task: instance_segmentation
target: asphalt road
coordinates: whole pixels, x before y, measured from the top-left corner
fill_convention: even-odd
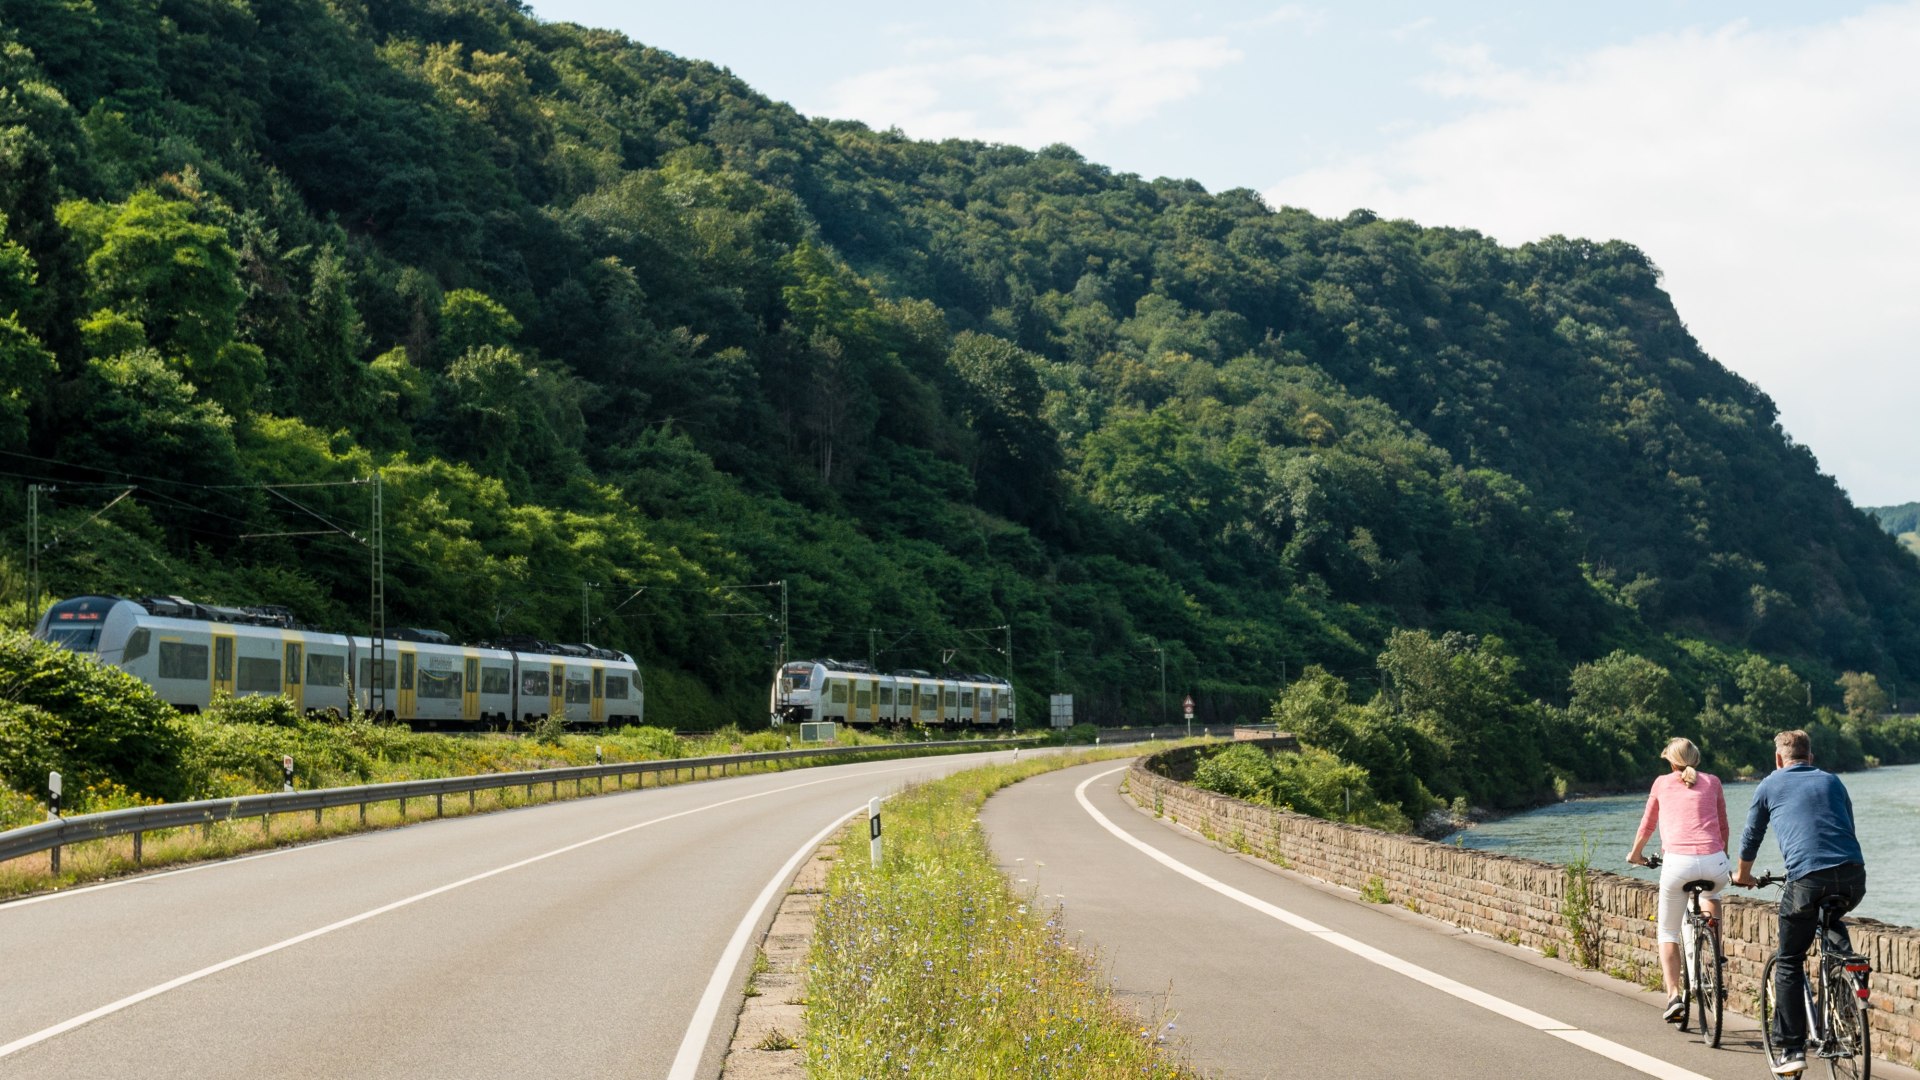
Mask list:
[[[695,783],[414,825],[0,905],[0,1078],[621,1077],[693,1079],[717,1076],[754,945],[802,854],[849,812],[912,781],[1008,756],[1000,753],[855,764]]]
[[[1356,895],[1221,849],[1137,809],[1117,788],[1124,773],[1116,762],[1075,767],[1026,780],[993,796],[980,817],[1003,869],[1043,905],[1062,905],[1066,924],[1100,955],[1120,996],[1150,1019],[1171,1008],[1174,1035],[1192,1064],[1213,1080],[1297,1077],[1542,1078],[1546,1080],[1753,1078],[1770,1076],[1754,1021],[1729,1013],[1722,1050],[1659,1021],[1663,997],[1395,907],[1364,903]],[[1920,1073],[1874,1062],[1875,1078],[1914,1080]]]

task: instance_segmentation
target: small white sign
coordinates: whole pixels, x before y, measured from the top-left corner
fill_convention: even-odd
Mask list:
[[[62,795],[63,789],[63,782],[61,774],[57,772],[50,772],[48,782],[49,791],[56,799]]]

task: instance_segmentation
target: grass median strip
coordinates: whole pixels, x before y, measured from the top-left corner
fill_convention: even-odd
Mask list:
[[[885,805],[884,862],[875,870],[866,854],[864,817],[855,820],[828,880],[808,968],[809,1032],[804,1041],[809,1076],[827,1078],[900,1074],[947,1077],[1039,1075],[1061,1078],[1118,1076],[1188,1077],[1166,1044],[1173,1028],[1163,1017],[1143,1020],[1116,1001],[1094,958],[1077,946],[1058,913],[1019,895],[994,866],[977,814],[991,792],[1036,774],[1086,762],[1138,755],[1140,748],[1045,756],[963,772],[908,790]]]

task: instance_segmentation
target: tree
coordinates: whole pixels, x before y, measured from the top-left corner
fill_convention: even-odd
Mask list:
[[[1890,700],[1873,673],[1844,672],[1835,683],[1843,689],[1843,703],[1848,716],[1858,722],[1871,723],[1879,720],[1890,709]]]

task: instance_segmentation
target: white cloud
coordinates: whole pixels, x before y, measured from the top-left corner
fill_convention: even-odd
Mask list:
[[[1920,303],[1920,64],[1920,4],[1910,3],[1815,27],[1761,33],[1744,24],[1655,36],[1588,54],[1553,70],[1507,70],[1471,46],[1439,54],[1444,69],[1422,88],[1456,103],[1456,118],[1399,139],[1391,147],[1286,178],[1266,191],[1268,201],[1338,215],[1361,205],[1384,215],[1479,229],[1512,245],[1555,233],[1630,240],[1659,264],[1682,316],[1710,354],[1764,388],[1781,406],[1785,425],[1864,504],[1920,499],[1920,473],[1905,466],[1912,449],[1905,428],[1920,408]]]
[[[807,110],[821,115],[856,118],[881,128],[896,127],[916,138],[971,138],[1033,147],[1058,142],[1083,143],[1102,133],[1137,124],[1167,104],[1199,93],[1205,73],[1238,62],[1242,54],[1223,37],[1156,38],[1140,18],[1112,9],[1087,8],[1069,14],[1034,20],[990,47],[976,42],[918,40],[904,42],[900,50],[915,61],[865,72],[834,83],[821,106]]]

